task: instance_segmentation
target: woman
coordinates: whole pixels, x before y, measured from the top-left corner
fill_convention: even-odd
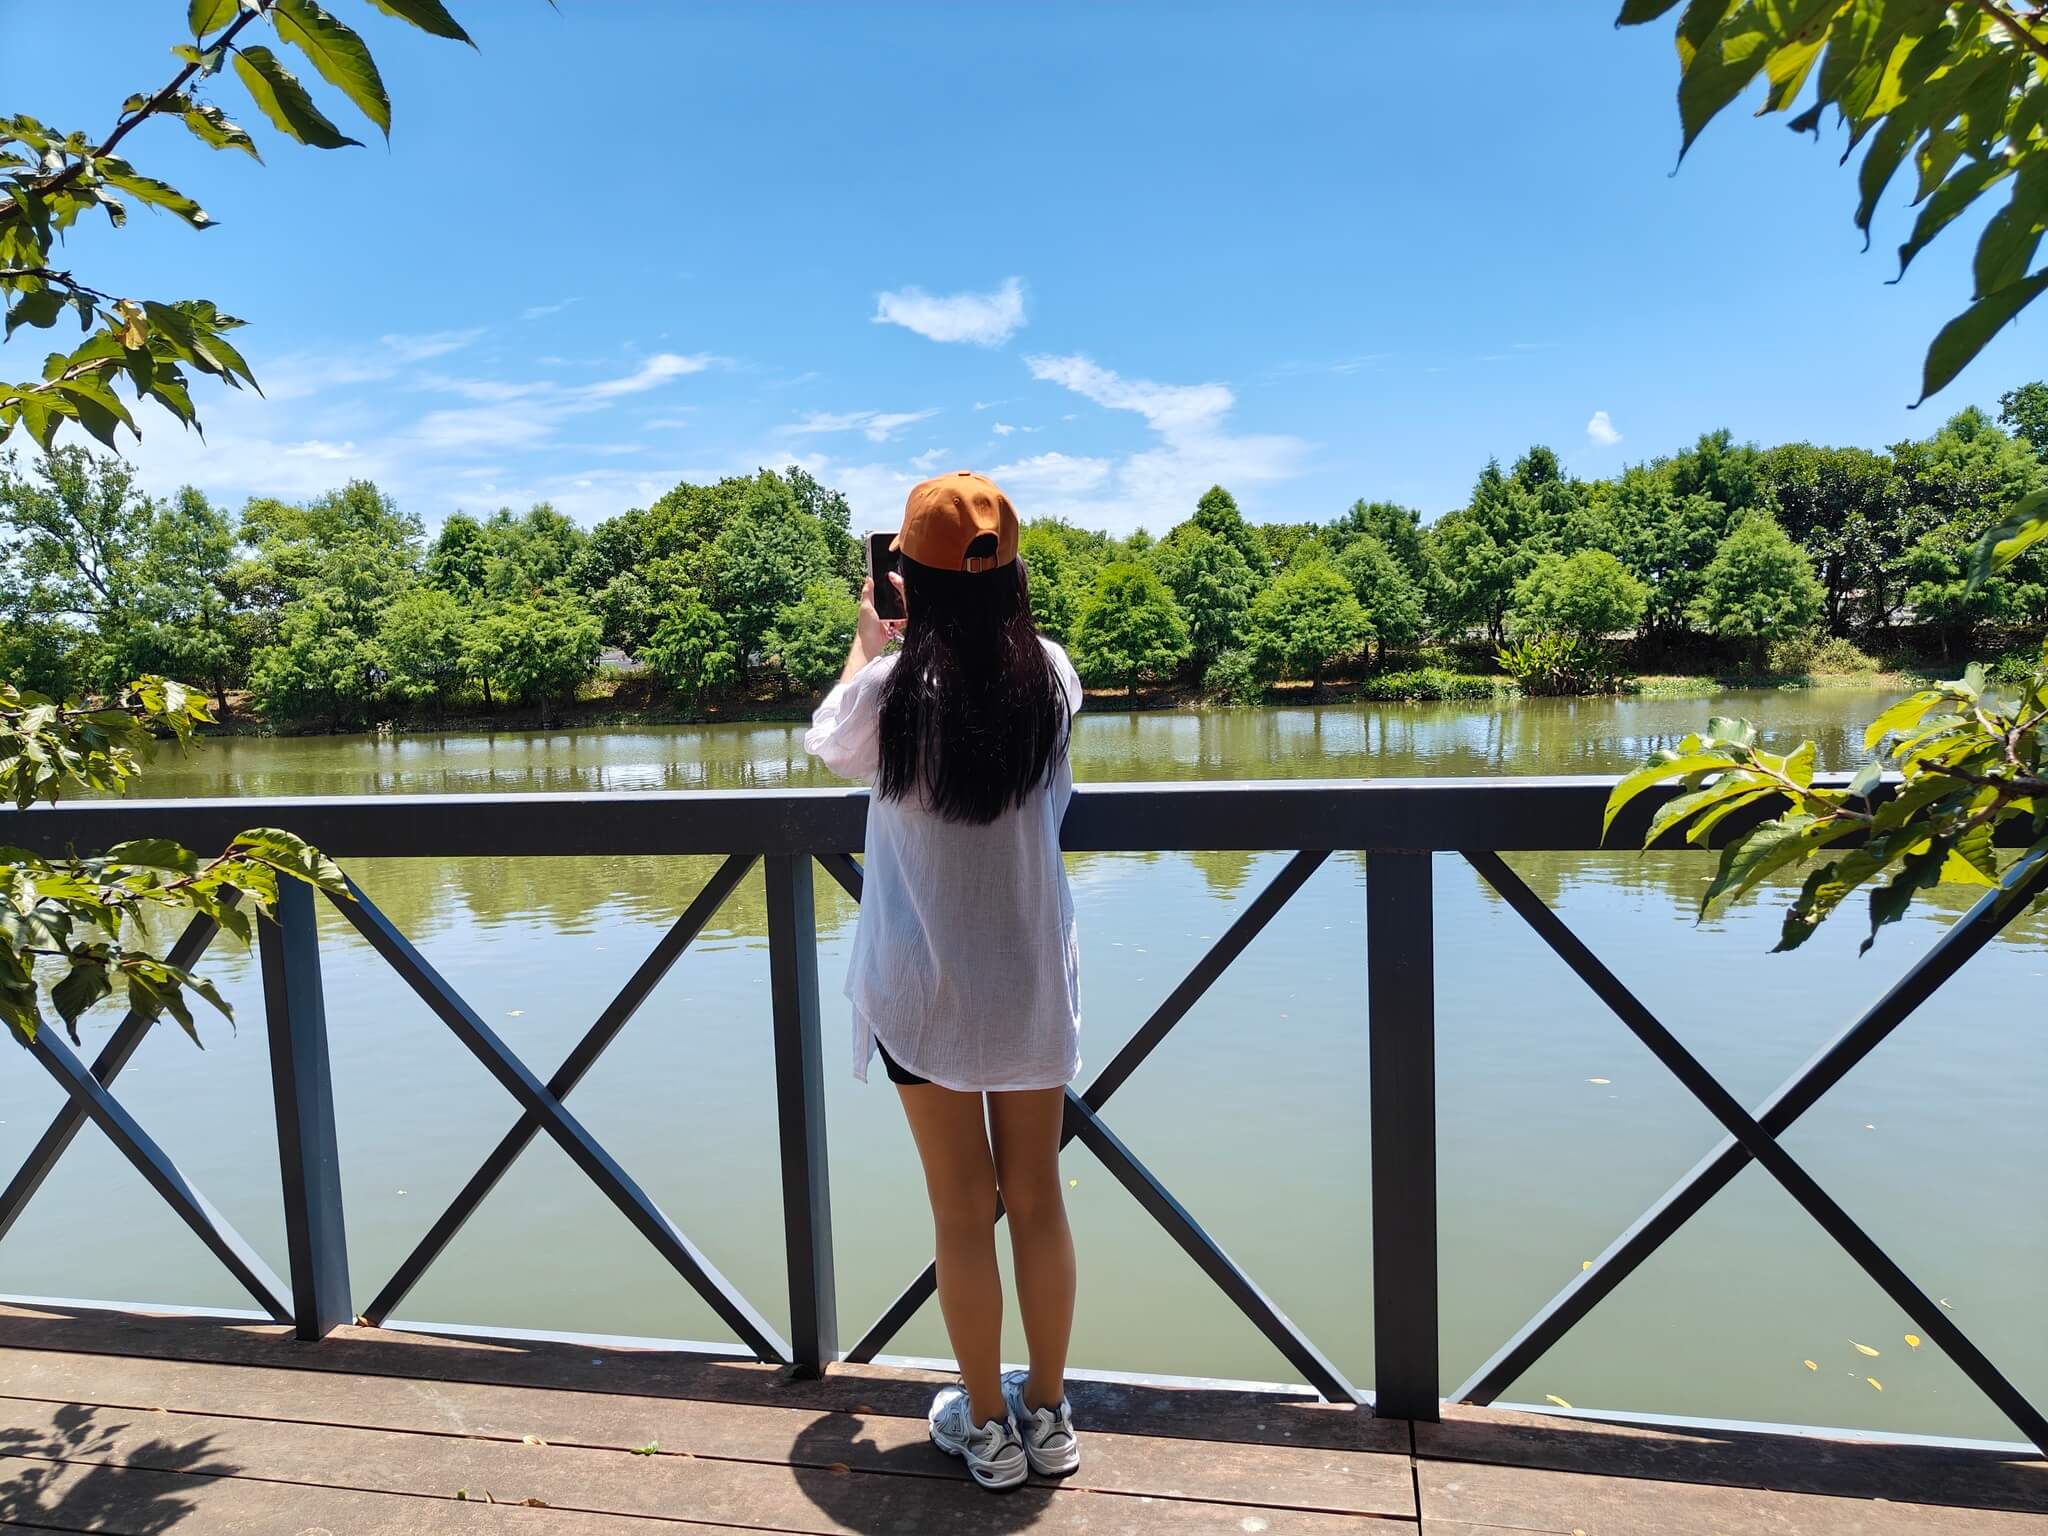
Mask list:
[[[1078,1069],[1078,952],[1058,833],[1073,788],[1067,753],[1070,720],[1083,694],[1066,654],[1034,630],[1012,503],[988,480],[962,471],[914,487],[897,540],[905,620],[881,620],[868,582],[843,677],[818,707],[805,745],[836,773],[871,784],[863,897],[846,990],[853,1004],[855,1076],[878,1054],[902,1101],[923,1167],[934,1220],[939,1300],[962,1380],[938,1392],[929,1414],[931,1438],[992,1490],[1075,1470],[1080,1456],[1063,1385],[1076,1275],[1057,1162],[1065,1087]],[[993,1233],[999,1194],[1007,1216],[1030,1370],[1000,1373],[1002,1297]]]

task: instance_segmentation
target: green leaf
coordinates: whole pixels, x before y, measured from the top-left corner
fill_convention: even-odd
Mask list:
[[[166,209],[196,228],[212,227],[213,221],[195,200],[160,180],[139,174],[125,161],[106,156],[98,164],[99,173],[104,181],[120,188],[145,203]]]
[[[433,35],[475,46],[472,40],[439,0],[369,0],[377,9],[388,15],[404,20]],[[1667,7],[1677,0],[1662,0]]]
[[[2020,165],[2009,201],[1988,219],[1978,244],[1973,265],[1976,298],[2000,289],[2025,277],[2044,232],[2044,215],[2048,215],[2048,155],[2033,154]]]
[[[1865,751],[1873,751],[1890,735],[1908,730],[1919,722],[1941,700],[1941,695],[1932,689],[1913,695],[1881,712],[1866,729],[1863,743]]]
[[[281,38],[299,49],[322,77],[348,97],[388,138],[390,129],[390,101],[371,54],[360,36],[313,0],[278,0],[269,14]]]
[[[95,1004],[110,993],[112,986],[105,965],[96,961],[79,959],[74,961],[71,968],[50,990],[51,999],[74,1041],[79,1037],[74,1027],[77,1020]]]
[[[1873,134],[1858,173],[1860,200],[1855,217],[1856,227],[1865,234],[1865,248],[1868,248],[1871,221],[1878,203],[1910,146],[1917,129],[1910,117],[1903,113],[1889,115]]]
[[[196,855],[174,840],[165,838],[151,838],[126,841],[107,849],[105,857],[111,864],[139,868],[157,869],[180,874],[197,874],[200,863]]]
[[[1658,783],[1696,773],[1725,771],[1743,766],[1724,753],[1702,752],[1661,762],[1654,761],[1622,779],[1611,791],[1603,819],[1603,838],[1610,829],[1613,819],[1625,805],[1643,791]]]
[[[230,851],[327,891],[346,892],[346,882],[340,869],[333,861],[296,835],[279,829],[259,828],[245,831],[236,837]]]
[[[1983,348],[1993,336],[2048,287],[2048,267],[2022,280],[1984,296],[1944,326],[1928,349],[1923,369],[1923,389],[1916,406],[1946,386]]]
[[[234,68],[258,106],[279,130],[302,144],[327,150],[361,143],[342,134],[317,108],[298,79],[282,66],[268,48],[257,45],[234,50]]]
[[[261,162],[261,155],[254,141],[248,133],[229,119],[221,109],[210,104],[200,104],[182,113],[183,123],[194,135],[214,149],[239,149]]]
[[[240,9],[239,0],[189,0],[188,21],[194,39],[201,39],[235,19]]]
[[[2012,163],[2008,158],[1994,161],[1973,161],[1944,180],[1924,204],[1909,238],[1899,249],[1901,277],[1916,255],[1970,206],[1979,195],[2012,173]]]
[[[2016,503],[2006,519],[1986,532],[1973,550],[1969,587],[1979,587],[1993,572],[2006,566],[2032,546],[2048,536],[2048,491],[2035,491]]]
[[[35,292],[22,295],[7,312],[5,324],[5,337],[10,339],[15,330],[23,324],[39,328],[46,328],[53,325],[65,306],[64,296],[59,290],[47,287]]]

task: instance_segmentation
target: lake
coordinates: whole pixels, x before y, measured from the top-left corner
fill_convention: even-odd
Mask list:
[[[1437,862],[1443,1386],[1450,1390],[1716,1142],[1717,1126],[1565,967],[1453,857]],[[1356,1383],[1371,1383],[1363,866],[1332,858],[1118,1095],[1106,1118],[1224,1246]],[[1787,1147],[2028,1394],[2048,1398],[2048,1236],[2040,1196],[2048,1166],[2048,1057],[2042,1037],[2048,920],[2025,918],[1795,1126]],[[2018,1434],[1912,1326],[1767,1177],[1752,1167],[1508,1393],[1513,1400],[2005,1439]],[[1076,777],[1085,781],[1618,772],[1721,712],[1817,740],[1824,766],[1849,767],[1885,693],[1847,688],[1658,699],[1083,714],[1075,739]],[[573,1095],[572,1107],[673,1218],[779,1328],[786,1324],[761,883],[755,872]],[[1619,852],[1510,860],[1607,963],[1745,1100],[1754,1105],[1905,970],[1964,901],[1946,891],[1859,957],[1860,902],[1796,955],[1771,956],[1784,893],[1696,926],[1705,856]],[[508,1041],[544,1077],[691,897],[714,860],[362,861],[351,873]],[[331,912],[322,934],[355,1296],[364,1305],[511,1123],[517,1108],[438,1022]],[[150,795],[606,792],[826,784],[792,725],[374,738],[221,739],[148,775]],[[535,1142],[399,1311],[405,1319],[704,1340],[726,1338],[712,1315],[545,1138]],[[1065,1156],[1083,1276],[1073,1359],[1087,1368],[1288,1381],[1291,1370],[1077,1144]],[[208,963],[241,1021],[203,1020],[203,1053],[171,1026],[155,1032],[121,1080],[121,1096],[280,1274],[286,1269],[269,1089],[254,960],[224,945]],[[1284,854],[1135,854],[1071,859],[1084,959],[1084,1082],[1189,969]],[[0,1249],[0,1291],[244,1307],[248,1298],[89,1128]],[[908,1135],[882,1074],[865,1090],[846,1071],[847,1009],[839,994],[855,909],[821,873],[817,884],[841,1337],[855,1339],[929,1255],[929,1221]],[[0,1163],[11,1171],[58,1106],[55,1087],[20,1061],[0,1095]],[[932,1305],[893,1344],[906,1355],[948,1352]],[[114,1022],[99,1016],[84,1028],[90,1050]]]

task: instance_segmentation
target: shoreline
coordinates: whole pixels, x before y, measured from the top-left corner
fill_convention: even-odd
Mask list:
[[[489,713],[467,710],[399,717],[364,728],[336,730],[316,725],[279,727],[241,708],[200,733],[210,737],[418,736],[558,733],[735,724],[798,724],[810,719],[817,697],[743,700],[694,709],[671,702],[619,703],[620,695],[643,692],[628,679],[608,696],[584,699],[543,716],[537,708],[505,708]],[[1471,709],[1512,707],[1532,699],[1502,674],[1448,673],[1459,691],[1408,693],[1386,687],[1387,680],[1410,674],[1329,680],[1318,690],[1303,682],[1274,685],[1258,702],[1233,702],[1185,685],[1129,693],[1116,689],[1090,689],[1085,696],[1091,713],[1142,713],[1232,711],[1336,706],[1449,704]],[[1860,673],[1780,674],[1760,676],[1646,673],[1612,693],[1581,695],[1590,698],[1704,698],[1732,692],[1788,692],[1842,688],[1905,692],[1928,685],[1934,673],[1919,670]]]

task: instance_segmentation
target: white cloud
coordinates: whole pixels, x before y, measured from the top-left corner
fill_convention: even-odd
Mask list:
[[[288,456],[317,459],[332,462],[345,462],[358,457],[359,451],[355,443],[351,441],[338,444],[318,439],[309,439],[283,448],[282,452]]]
[[[945,460],[951,450],[942,448],[934,448],[914,456],[909,460],[910,464],[921,472],[928,474]]]
[[[720,360],[705,353],[688,356],[665,352],[651,355],[634,373],[582,387],[581,393],[593,399],[607,399],[648,390],[674,378],[703,371]]]
[[[996,401],[973,401],[972,409],[977,412],[988,410],[1008,402],[1000,400]]]
[[[841,413],[815,413],[787,428],[789,432],[802,434],[825,433],[858,430],[871,442],[887,442],[900,428],[938,415],[937,407],[919,411],[887,413],[872,410]]]
[[[1034,355],[1024,359],[1034,378],[1060,385],[1109,409],[1135,411],[1161,434],[1192,433],[1212,428],[1235,404],[1235,396],[1224,384],[1162,385],[1143,380],[1128,380],[1081,355],[1060,356]]]
[[[524,321],[536,320],[559,312],[580,301],[576,296],[556,302],[528,306],[520,312],[520,319]]]
[[[1098,488],[1108,480],[1112,470],[1112,462],[1103,458],[1070,456],[1056,451],[1050,451],[993,468],[989,475],[1007,487],[1065,495],[1076,495]]]
[[[1088,477],[1079,469],[1046,468],[1044,490],[1052,501],[1034,503],[1028,515],[1058,514],[1124,530],[1142,524],[1162,530],[1187,518],[1201,493],[1214,483],[1240,491],[1299,475],[1310,445],[1296,437],[1273,434],[1235,434],[1224,427],[1236,399],[1224,383],[1178,385],[1126,378],[1082,355],[1033,355],[1024,360],[1034,378],[1061,385],[1105,408],[1138,414],[1159,439],[1156,445],[1125,457],[1107,476]],[[1053,456],[1041,455],[1022,464],[1044,464]],[[1073,465],[1105,461],[1075,459]]]
[[[1586,425],[1587,436],[1593,443],[1603,446],[1612,446],[1622,442],[1622,434],[1615,428],[1607,411],[1603,409],[1595,411]]]
[[[992,430],[996,436],[1007,436],[1018,430],[1015,426],[1007,423],[998,422],[993,425]]]
[[[387,334],[379,338],[381,343],[399,362],[417,362],[445,355],[466,348],[483,334],[482,328],[412,334]]]
[[[1026,324],[1022,281],[1012,276],[991,294],[930,295],[915,286],[879,294],[873,322],[899,325],[931,340],[944,343],[965,342],[991,347],[1006,341]]]

